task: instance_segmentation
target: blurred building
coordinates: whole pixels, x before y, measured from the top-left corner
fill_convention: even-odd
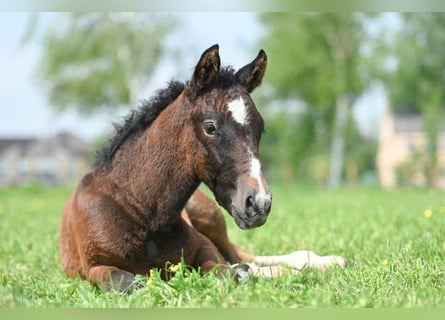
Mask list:
[[[399,185],[404,185],[425,186],[427,182],[426,177],[426,171],[430,169],[428,167],[427,152],[429,147],[423,121],[419,114],[407,113],[393,113],[389,111],[385,115],[382,122],[381,127],[377,157],[377,167],[380,184],[385,187],[391,187]],[[436,177],[435,181],[436,187],[445,188],[445,126],[442,126],[437,138],[437,156],[438,168],[435,174]]]
[[[64,132],[51,137],[39,139],[32,138],[28,139],[19,138],[7,139],[0,138],[0,185],[6,186],[13,185],[40,184],[49,185],[62,185],[75,184],[87,170],[89,161],[90,149],[90,145],[86,142],[72,134]]]

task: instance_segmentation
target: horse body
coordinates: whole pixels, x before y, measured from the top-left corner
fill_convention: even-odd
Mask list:
[[[189,86],[145,124],[146,128],[134,129],[134,114],[128,121],[128,125],[123,127],[108,154],[82,179],[73,195],[64,207],[61,228],[60,251],[64,270],[69,275],[79,274],[93,283],[102,283],[108,288],[124,289],[134,280],[134,274],[146,274],[152,267],[164,267],[166,262],[177,263],[182,256],[186,263],[207,272],[217,265],[224,265],[226,261],[211,241],[180,216],[182,210],[200,183],[204,182],[212,189],[217,199],[234,217],[239,225],[244,228],[256,227],[264,223],[270,210],[271,197],[259,168],[252,176],[250,161],[257,161],[258,143],[262,129],[262,120],[255,108],[241,77],[250,77],[248,83],[261,80],[265,67],[265,54],[261,53],[249,68],[259,66],[263,71],[249,76],[243,73],[237,78],[233,72],[220,73],[218,47],[214,46],[208,49],[201,57]],[[236,111],[227,109],[231,101],[243,101],[241,113],[244,118],[236,117]],[[240,123],[250,117],[250,124]]]
[[[218,203],[225,208],[241,229],[255,228],[265,223],[270,211],[272,198],[261,169],[258,147],[264,123],[249,94],[260,84],[266,68],[266,54],[261,50],[255,59],[235,73],[231,68],[220,69],[219,46],[215,45],[204,52],[197,64],[192,78],[187,85],[171,81],[168,88],[160,92],[139,111],[131,113],[114,137],[99,154],[91,172],[84,176],[63,209],[60,242],[60,255],[64,270],[69,277],[78,274],[92,283],[102,284],[107,289],[129,290],[136,274],[147,274],[151,268],[163,268],[167,262],[178,263],[182,257],[187,265],[200,269],[205,273],[218,266],[228,269],[227,262],[252,261],[267,262],[267,257],[257,257],[240,249],[229,241],[222,213],[214,202],[197,189],[201,182],[205,183],[213,193]],[[273,263],[280,259],[274,256]],[[285,256],[286,264],[290,258]]]

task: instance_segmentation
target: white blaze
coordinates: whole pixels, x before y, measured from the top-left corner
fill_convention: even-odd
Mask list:
[[[257,158],[253,157],[251,159],[250,173],[251,177],[255,179],[257,181],[259,189],[257,196],[258,197],[263,200],[265,199],[267,195],[266,194],[261,175],[261,164],[260,162]]]
[[[241,96],[237,99],[232,101],[228,104],[228,109],[232,114],[233,119],[242,125],[245,125],[247,122],[247,110],[246,105]]]

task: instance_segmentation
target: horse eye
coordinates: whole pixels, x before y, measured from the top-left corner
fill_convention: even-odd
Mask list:
[[[216,128],[215,123],[214,121],[205,121],[203,125],[203,128],[206,135],[210,136],[214,136],[215,132],[216,132]]]

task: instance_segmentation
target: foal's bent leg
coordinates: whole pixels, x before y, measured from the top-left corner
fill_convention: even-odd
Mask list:
[[[242,269],[248,266],[241,264],[237,266],[229,266],[226,260],[212,241],[199,231],[192,225],[188,216],[184,211],[182,216],[186,224],[187,240],[189,248],[194,248],[194,250],[187,252],[192,258],[191,264],[195,267],[199,267],[204,275],[212,271],[218,273],[226,271],[230,274],[235,281],[237,281],[245,277],[246,275]],[[185,257],[186,261],[189,257]]]
[[[185,221],[184,225],[185,229],[185,238],[187,242],[187,247],[184,251],[184,257],[186,262],[197,268],[197,267],[201,268],[201,272],[205,274],[220,266],[226,266],[227,264],[225,259],[211,240],[197,230],[194,226],[190,224],[190,220],[188,220],[188,216],[183,213],[182,216]]]
[[[129,293],[135,288],[135,276],[131,273],[118,268],[114,266],[99,265],[90,268],[87,276],[87,280],[94,284],[103,285],[104,291],[110,291],[114,290],[122,292]]]
[[[231,263],[252,261],[254,257],[253,255],[242,250],[230,242],[227,234],[227,230],[223,214],[215,202],[205,195],[202,191],[197,189],[187,203],[185,207],[186,214],[182,214],[183,218],[214,244],[227,261]]]

